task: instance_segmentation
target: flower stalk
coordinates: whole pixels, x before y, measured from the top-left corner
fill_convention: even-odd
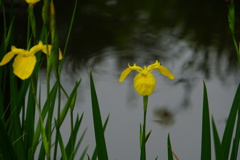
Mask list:
[[[146,160],[146,116],[147,112],[148,100],[148,96],[143,96],[143,125],[141,139],[141,151],[140,160]]]

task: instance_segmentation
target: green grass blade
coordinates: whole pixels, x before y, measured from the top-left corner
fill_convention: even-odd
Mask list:
[[[3,156],[5,160],[16,160],[18,159],[15,152],[10,139],[7,133],[7,131],[3,124],[1,118],[0,121],[0,148],[2,155]]]
[[[230,1],[230,3],[228,7],[228,19],[230,31],[231,31],[234,44],[237,54],[239,65],[240,63],[240,54],[238,44],[236,37],[235,30],[235,24],[236,26],[235,19],[236,19],[235,16],[235,12],[234,1]]]
[[[74,155],[76,155],[84,137],[84,138],[87,130],[87,128],[83,132],[81,135],[80,139],[79,140],[76,146],[74,151]],[[88,148],[87,146],[86,148]],[[81,153],[84,154],[84,153]],[[86,153],[85,154],[86,154]],[[83,155],[82,155],[83,156]]]
[[[230,148],[232,140],[233,130],[234,130],[235,122],[237,114],[238,108],[240,97],[240,85],[239,85],[234,98],[233,102],[228,118],[227,123],[225,128],[223,137],[222,142],[222,148],[224,153],[225,159],[228,159],[229,155]]]
[[[83,152],[79,159],[80,160],[84,160],[85,157],[88,149],[88,147],[86,147]]]
[[[69,108],[73,108],[73,104],[74,105],[77,92],[78,86],[80,85],[81,81],[81,80],[77,82],[70,95],[62,111],[61,112],[60,116],[58,120],[58,126],[60,127],[64,120],[66,116],[69,109]]]
[[[57,130],[58,134],[58,139],[61,151],[62,159],[63,160],[68,160],[66,152],[62,138],[61,134],[59,130]],[[57,123],[57,122],[58,121],[54,122]]]
[[[235,136],[233,142],[232,149],[231,158],[229,159],[233,160],[237,160],[238,150],[239,146],[240,134],[240,101],[238,104],[238,118],[236,128]]]
[[[45,156],[46,154],[43,143],[41,145],[40,151],[38,156],[38,160],[45,160]],[[31,160],[33,159],[28,159]]]
[[[151,134],[152,130],[151,130],[146,134],[145,139],[145,143],[146,143]]]
[[[30,22],[33,36],[35,41],[36,37],[36,23],[34,14],[33,5],[29,5],[28,9],[28,13],[29,17],[28,18]]]
[[[21,109],[22,109],[24,103],[23,99],[19,104],[18,97],[19,91],[16,89],[18,88],[17,83],[17,79],[15,75],[11,74],[10,75],[10,91],[12,99],[11,104],[11,117],[10,122],[11,127],[8,127],[12,129],[11,135],[9,135],[12,139],[14,141],[18,139],[18,140],[17,143],[14,144],[15,152],[18,158],[21,159],[26,159],[25,155],[24,148],[23,138],[18,138],[20,137],[24,134],[22,129],[20,117],[19,117]]]
[[[44,0],[44,4],[42,8],[42,18],[45,25],[47,26],[49,22],[49,17],[50,3],[49,5],[50,1],[48,0]]]
[[[49,107],[54,107],[54,103],[51,103],[51,106],[47,105],[50,103],[48,102],[53,100],[51,99],[56,99],[57,91],[58,88],[57,83],[55,83],[48,97],[47,98],[47,99],[42,110],[42,113],[41,114],[43,121],[45,118]],[[33,141],[31,151],[34,154],[35,153],[37,146],[39,142],[40,132],[41,134],[41,129],[40,122],[38,122],[35,132],[33,139]]]
[[[214,142],[215,154],[216,160],[224,160],[223,152],[222,151],[221,147],[221,143],[218,133],[216,125],[213,116],[212,118],[212,124],[213,138]]]
[[[96,160],[97,158],[97,149],[95,148],[93,153],[92,158],[91,160]],[[104,130],[105,132],[109,119],[110,115],[109,113],[104,123]]]
[[[27,134],[27,136],[25,136],[24,141],[25,149],[26,151],[24,152],[29,153],[28,151],[32,144],[34,133],[35,117],[35,109],[36,107],[35,96],[33,92],[34,89],[31,86],[29,90],[29,91],[27,107],[26,108],[26,117],[24,125],[24,130]]]
[[[77,117],[76,121],[74,126],[73,133],[71,133],[71,135],[68,141],[68,143],[66,147],[66,151],[67,157],[73,157],[72,158],[73,160],[74,158],[75,153],[74,150],[76,149],[74,149],[77,136],[83,117],[83,113],[80,118],[80,120],[78,116]],[[70,159],[72,159],[70,158],[68,158]]]
[[[168,143],[168,160],[173,160],[173,156],[171,144],[170,137],[169,133],[168,135],[168,141],[167,139]]]
[[[98,159],[101,160],[108,160],[108,156],[107,151],[104,134],[104,129],[102,123],[101,115],[99,106],[98,101],[98,100],[95,88],[92,73],[92,71],[90,71],[90,86],[91,90],[92,108],[93,120],[94,124],[95,136],[97,151],[98,155]]]
[[[68,44],[72,29],[73,25],[73,24],[75,17],[77,6],[78,0],[75,0],[75,3],[72,15],[71,18],[72,16],[71,20],[70,25],[69,27],[67,36],[65,44],[63,54],[63,58],[65,56]],[[63,64],[62,62],[61,66]],[[62,66],[61,67],[62,69]]]
[[[9,30],[6,38],[4,42],[5,42],[5,50],[9,44],[11,39],[13,35],[13,30],[14,18],[11,22],[10,27],[9,25]]]
[[[204,85],[203,102],[203,107],[202,124],[202,136],[201,153],[201,160],[211,160],[211,141],[210,128],[210,124],[209,111],[208,100],[207,91],[205,83],[203,83]]]

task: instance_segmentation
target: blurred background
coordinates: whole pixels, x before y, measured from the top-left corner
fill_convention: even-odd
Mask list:
[[[167,134],[171,135],[173,150],[180,159],[194,159],[200,157],[201,135],[201,125],[203,81],[207,84],[209,96],[210,111],[214,116],[221,136],[240,78],[239,73],[240,72],[236,54],[228,24],[228,1],[220,0],[187,0],[177,1],[151,0],[147,1],[141,0],[79,0],[68,47],[65,58],[63,71],[61,76],[63,85],[71,92],[76,80],[82,79],[78,96],[77,110],[79,114],[84,112],[84,124],[88,129],[84,143],[90,146],[89,152],[90,156],[95,144],[93,132],[89,85],[89,71],[92,67],[103,119],[110,113],[110,118],[106,133],[106,139],[110,160],[139,159],[139,125],[142,121],[142,97],[135,92],[132,80],[136,73],[131,73],[123,83],[117,82],[121,73],[129,64],[137,63],[141,67],[149,65],[158,60],[175,75],[175,79],[171,80],[163,76],[157,71],[152,71],[157,80],[156,91],[149,98],[149,106],[147,118],[147,130],[153,129],[147,145],[147,157],[154,160],[157,156],[161,159],[167,159]],[[3,0],[7,24],[10,24],[9,17],[14,14],[14,30],[15,38],[13,43],[20,48],[25,48],[27,31],[27,5],[24,0],[14,0],[12,5],[9,0]],[[65,44],[75,3],[73,0],[54,0],[57,20],[57,28],[62,48]],[[41,10],[43,1],[34,6],[37,27],[39,35],[42,27]],[[236,22],[236,34],[239,39],[240,2],[235,0]],[[45,71],[43,67],[40,79],[45,83]],[[3,9],[0,9],[0,21],[3,22]],[[1,37],[3,33],[3,24],[0,28]],[[62,128],[67,134],[68,128]],[[12,7],[15,9],[11,12]]]

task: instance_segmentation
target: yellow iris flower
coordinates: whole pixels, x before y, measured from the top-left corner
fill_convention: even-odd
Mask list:
[[[34,4],[40,1],[41,0],[25,0],[26,2],[33,5]]]
[[[134,87],[135,89],[138,93],[139,94],[143,96],[147,96],[152,94],[155,88],[156,84],[156,80],[152,73],[151,73],[154,69],[158,69],[159,72],[171,79],[174,79],[174,76],[166,67],[162,66],[158,60],[157,59],[155,63],[148,66],[147,68],[145,65],[143,69],[135,64],[132,66],[131,67],[128,63],[128,68],[123,71],[120,77],[119,82],[125,81],[124,80],[131,71],[135,70],[139,72],[135,77],[134,80]]]
[[[0,66],[4,65],[10,61],[15,55],[17,55],[13,63],[13,70],[14,74],[23,80],[29,78],[33,71],[36,63],[36,58],[35,53],[41,50],[43,52],[46,54],[49,53],[51,53],[52,45],[43,45],[43,44],[40,40],[39,43],[31,48],[29,51],[23,49],[17,48],[14,46],[11,47],[11,51],[9,52],[5,55],[0,63]],[[59,58],[61,61],[62,57],[62,54],[60,50],[59,51]],[[48,52],[47,50],[48,48]]]

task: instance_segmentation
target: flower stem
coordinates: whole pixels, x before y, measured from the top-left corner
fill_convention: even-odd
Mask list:
[[[141,153],[140,160],[146,160],[146,149],[145,145],[146,141],[146,136],[145,138],[146,134],[146,116],[147,110],[148,100],[148,96],[143,96],[143,109],[144,113],[143,118],[143,125],[141,139]]]

